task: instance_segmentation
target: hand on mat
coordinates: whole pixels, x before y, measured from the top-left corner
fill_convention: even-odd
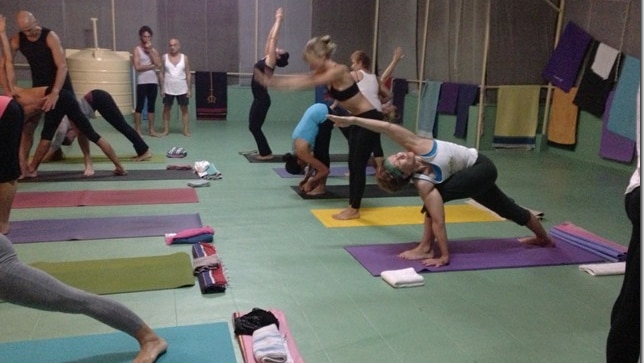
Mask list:
[[[450,261],[448,256],[440,256],[442,257],[425,259],[421,261],[425,266],[433,266],[438,267],[445,266],[449,265]]]

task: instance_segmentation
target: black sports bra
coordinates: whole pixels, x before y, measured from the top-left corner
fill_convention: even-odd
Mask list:
[[[357,83],[354,82],[351,86],[344,90],[340,91],[337,90],[332,87],[328,88],[328,93],[329,93],[331,97],[340,102],[349,99],[359,93],[360,93],[360,90],[357,84]]]

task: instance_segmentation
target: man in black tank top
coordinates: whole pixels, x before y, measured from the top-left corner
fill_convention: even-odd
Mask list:
[[[63,48],[59,37],[54,31],[40,26],[33,14],[24,10],[17,12],[16,21],[20,31],[9,38],[13,60],[18,50],[24,55],[28,62],[31,70],[32,82],[32,87],[45,86],[50,87],[51,91],[47,96],[42,108],[45,113],[45,118],[54,116],[48,112],[54,109],[58,100],[60,89],[66,89],[73,93],[72,85],[67,66]],[[26,170],[28,157],[33,143],[33,135],[41,115],[37,114],[25,120],[20,147],[20,162],[23,175]]]

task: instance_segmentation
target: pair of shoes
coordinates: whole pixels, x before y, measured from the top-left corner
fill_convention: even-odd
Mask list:
[[[187,152],[184,148],[180,147],[172,147],[165,155],[169,158],[183,158],[187,156]]]

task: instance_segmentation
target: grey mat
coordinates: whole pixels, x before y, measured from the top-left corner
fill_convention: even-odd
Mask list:
[[[38,171],[38,176],[33,178],[26,178],[19,181],[20,183],[41,182],[74,182],[79,181],[83,182],[96,181],[130,181],[153,180],[172,180],[195,179],[200,179],[192,170],[176,170],[156,169],[144,170],[127,170],[128,174],[124,176],[118,176],[113,174],[112,170],[97,170],[94,176],[88,177],[84,176],[81,170],[49,171]]]

